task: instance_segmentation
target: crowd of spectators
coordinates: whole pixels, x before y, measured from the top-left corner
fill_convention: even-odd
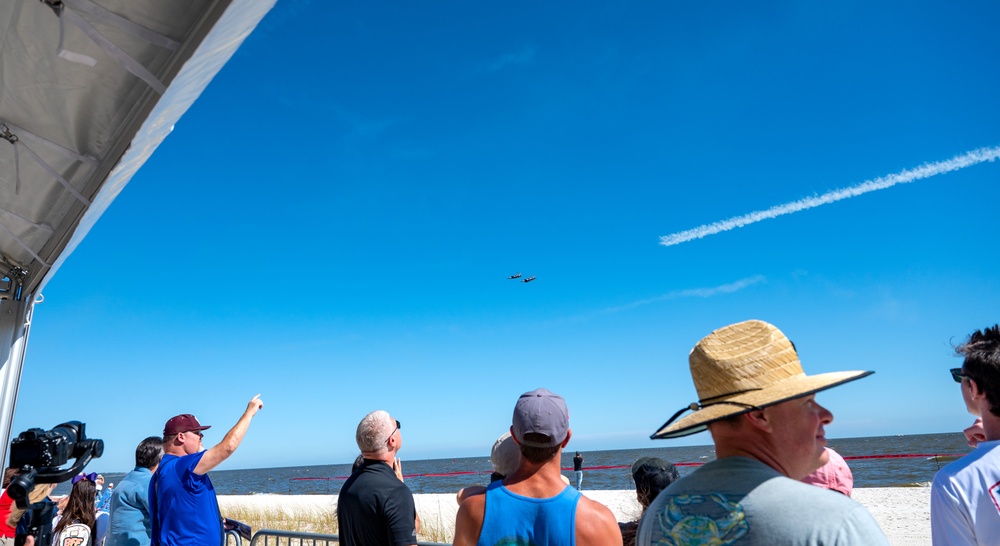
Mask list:
[[[660,458],[643,457],[632,464],[631,475],[642,514],[638,520],[618,523],[608,508],[581,493],[583,457],[578,450],[574,459],[575,488],[561,472],[561,455],[573,437],[564,397],[542,388],[523,393],[515,402],[510,429],[495,441],[490,457],[494,470],[489,485],[467,487],[458,492],[454,546],[507,544],[588,545],[727,544],[886,545],[888,541],[869,511],[852,499],[853,475],[843,456],[826,447],[825,427],[833,421],[833,413],[818,402],[817,393],[869,376],[872,371],[848,371],[806,375],[794,344],[774,325],[753,319],[723,327],[702,338],[689,353],[689,369],[699,399],[676,412],[651,437],[655,439],[677,438],[707,430],[711,435],[717,457],[682,478],[673,464]],[[161,436],[146,437],[136,449],[136,468],[115,488],[96,473],[73,476],[71,494],[51,501],[59,508],[52,522],[55,546],[71,537],[76,546],[124,546],[204,544],[219,543],[224,529],[208,471],[227,459],[241,443],[251,421],[263,405],[258,394],[219,444],[207,449],[202,445],[205,427],[190,413],[168,419]],[[950,370],[967,409],[977,420],[964,432],[974,452],[940,469],[932,484],[930,521],[934,546],[992,544],[1000,534],[1000,382],[1000,325],[973,332],[956,350],[964,365]],[[347,546],[415,546],[420,525],[412,493],[405,482],[399,453],[403,445],[402,423],[384,410],[368,413],[357,426],[355,440],[361,453],[340,492],[336,509],[340,544]],[[7,490],[18,469],[7,468],[0,497],[0,546],[34,544],[24,533],[30,513],[17,508]],[[41,484],[29,493],[31,504],[50,496],[54,484]]]

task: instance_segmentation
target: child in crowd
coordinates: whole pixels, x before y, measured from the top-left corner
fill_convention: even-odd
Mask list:
[[[96,475],[92,473],[76,475],[72,480],[72,489],[66,504],[54,521],[53,536],[58,538],[55,544],[62,545],[58,540],[61,534],[75,524],[81,524],[89,528],[89,539],[79,546],[89,546],[102,544],[107,528],[107,513],[95,511],[95,505],[97,494],[95,479]]]

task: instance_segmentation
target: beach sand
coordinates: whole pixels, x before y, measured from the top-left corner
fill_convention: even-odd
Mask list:
[[[867,508],[882,528],[892,546],[930,546],[932,542],[929,511],[931,487],[927,485],[922,487],[868,488],[853,489],[852,497]]]
[[[852,497],[868,509],[882,528],[893,546],[931,546],[929,513],[930,486],[922,487],[868,488],[855,489]],[[336,495],[253,495],[249,496],[219,496],[220,508],[224,516],[240,519],[237,515],[257,514],[264,523],[254,524],[254,532],[260,528],[291,529],[287,524],[268,527],[268,522],[307,521],[329,521],[335,511]],[[458,507],[453,494],[418,494],[413,497],[423,525],[421,540],[451,542],[453,535],[455,517]],[[584,491],[585,495],[609,507],[619,521],[631,521],[638,518],[640,510],[633,490],[605,491]],[[318,529],[298,529],[320,532]]]

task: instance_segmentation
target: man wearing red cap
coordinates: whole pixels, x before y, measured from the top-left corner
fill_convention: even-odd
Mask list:
[[[521,451],[520,464],[512,474],[489,485],[485,494],[470,497],[461,504],[456,520],[455,546],[465,546],[505,544],[543,544],[549,546],[621,546],[622,538],[615,517],[607,507],[586,497],[562,480],[560,463],[562,450],[570,440],[569,413],[563,398],[545,389],[538,389],[521,395],[514,409],[511,432]]]
[[[169,419],[164,428],[164,454],[157,470],[151,480],[149,490],[149,504],[152,527],[152,545],[157,546],[202,546],[220,544],[223,534],[221,519],[214,488],[207,474],[234,453],[240,444],[254,415],[264,406],[258,394],[249,402],[245,411],[234,427],[228,432],[220,443],[207,450],[202,445],[203,431],[211,427],[202,425],[192,414],[182,414]]]

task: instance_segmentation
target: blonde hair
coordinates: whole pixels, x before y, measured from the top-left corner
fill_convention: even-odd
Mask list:
[[[34,504],[43,500],[54,488],[56,484],[38,484],[28,493],[28,504]],[[19,521],[26,510],[18,508],[16,503],[12,505],[12,509],[7,521],[7,525],[12,528],[16,527]]]

